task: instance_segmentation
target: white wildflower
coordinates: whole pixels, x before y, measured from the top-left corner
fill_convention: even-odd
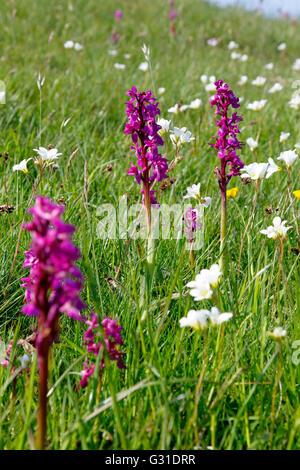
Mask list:
[[[287,335],[287,331],[283,329],[283,328],[279,326],[280,327],[275,327],[273,331],[271,332],[269,332],[269,336],[276,341],[280,341],[284,339]]]
[[[219,41],[217,40],[219,39],[213,38],[209,39],[208,38],[207,43],[208,45],[213,47],[217,46]]]
[[[275,239],[280,238],[285,238],[288,230],[291,228],[290,226],[286,227],[285,225],[287,221],[281,221],[281,218],[277,216],[273,220],[273,225],[268,227],[267,228],[267,229],[262,230],[259,232],[265,235],[269,238]]]
[[[24,173],[28,173],[27,164],[33,158],[28,158],[30,159],[25,160],[27,159],[22,160],[20,163],[13,166],[12,171],[22,171]]]
[[[71,40],[69,40],[64,43],[64,48],[66,49],[70,49],[74,47],[74,42]]]
[[[242,86],[247,83],[248,79],[248,77],[244,75],[242,75],[241,77],[240,75],[240,80],[238,81],[238,85]]]
[[[213,264],[210,269],[202,269],[198,275],[197,273],[195,280],[188,283],[187,286],[191,288],[190,295],[194,297],[197,301],[211,298],[212,294],[212,288],[216,287],[218,283],[222,273],[221,272],[218,264]]]
[[[115,63],[114,66],[115,69],[119,70],[123,70],[127,67],[125,66],[127,65],[119,63]]]
[[[247,54],[243,54],[240,58],[241,63],[242,62],[246,62],[248,59],[248,55]]]
[[[190,187],[187,188],[187,194],[182,198],[186,199],[189,198],[193,198],[199,201],[200,204],[207,208],[211,203],[211,197],[201,197],[200,192],[200,187],[201,183],[197,183],[199,184],[194,184]]]
[[[198,98],[194,100],[189,104],[189,108],[192,109],[197,109],[201,106],[202,102],[201,99]]]
[[[178,147],[185,143],[189,143],[195,139],[192,135],[191,132],[186,130],[186,127],[180,128],[175,127],[170,135],[170,137],[172,142],[175,147]]]
[[[267,102],[267,100],[263,100],[265,99],[261,100],[252,102],[254,103],[250,103],[247,105],[247,109],[251,110],[258,111],[262,110]]]
[[[33,149],[34,151],[38,153],[39,159],[43,162],[47,162],[47,164],[50,164],[54,162],[52,161],[58,159],[58,156],[60,156],[63,154],[58,152],[57,148],[47,149],[43,147],[39,147],[39,149]],[[38,159],[35,163],[39,163]]]
[[[286,142],[285,141],[289,138],[290,134],[289,132],[284,132],[282,131],[280,135],[280,139],[279,137],[280,143]]]
[[[240,60],[242,56],[243,55],[239,52],[232,52],[231,55],[231,59],[236,60]]]
[[[269,163],[260,163],[254,162],[254,163],[247,165],[244,166],[241,171],[245,172],[241,175],[241,178],[249,178],[253,180],[259,180],[263,179],[267,170],[268,164]]]
[[[139,65],[138,69],[145,72],[148,70],[149,66],[148,62],[143,62]]]
[[[293,64],[292,69],[295,71],[300,71],[300,58],[297,58]]]
[[[162,119],[164,118],[160,118],[157,120],[157,124],[162,127],[161,128],[158,132],[162,135],[168,132],[169,132],[170,128],[171,121],[170,120]]]
[[[216,91],[216,85],[212,82],[211,82],[206,85],[205,86],[205,90],[208,92],[212,92]]]
[[[230,319],[234,316],[233,315],[232,313],[220,313],[219,309],[217,307],[213,307],[212,306],[211,311],[207,311],[208,318],[210,319],[212,326],[216,326],[228,321]]]
[[[230,41],[227,47],[228,47],[229,50],[240,48],[239,47],[238,43],[234,42],[236,41]]]
[[[255,80],[252,81],[252,84],[256,86],[260,87],[264,85],[266,81],[266,78],[261,76],[257,76]]]
[[[272,158],[268,158],[268,165],[266,175],[267,180],[273,173],[274,173],[280,170],[280,167],[276,164]]]
[[[285,50],[287,46],[286,47],[286,43],[282,43],[278,45],[277,49],[280,51],[281,51]]]
[[[81,43],[75,42],[74,45],[74,49],[75,51],[79,51],[83,50],[83,45],[79,44]]]
[[[281,152],[279,157],[276,159],[281,160],[283,160],[288,168],[292,166],[296,159],[297,159],[298,155],[296,151],[297,150],[289,150],[287,151]]]
[[[206,328],[208,326],[207,321],[208,317],[207,312],[207,310],[201,310],[197,311],[195,310],[191,310],[187,313],[187,317],[184,317],[179,320],[180,323],[180,327],[190,327],[196,330],[202,330]]]
[[[300,94],[296,93],[297,94],[294,94],[288,104],[293,109],[299,110],[300,108]]]
[[[258,147],[258,141],[253,139],[252,137],[251,137],[247,139],[246,142],[249,146],[252,152]]]
[[[279,83],[275,83],[269,90],[268,92],[271,94],[273,94],[282,90],[283,88],[283,86]]]

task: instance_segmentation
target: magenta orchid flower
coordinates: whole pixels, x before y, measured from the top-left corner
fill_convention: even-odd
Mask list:
[[[88,380],[90,376],[94,374],[96,357],[97,357],[102,348],[102,344],[100,338],[99,324],[97,315],[92,310],[91,314],[91,318],[87,319],[85,322],[88,328],[84,335],[84,339],[88,352],[94,356],[89,363],[84,361],[84,370],[81,372],[82,376],[80,383],[81,387],[84,388],[88,385]],[[103,328],[104,338],[103,339],[106,351],[110,360],[117,362],[117,367],[121,369],[127,369],[122,359],[123,353],[120,347],[124,346],[121,334],[123,327],[119,325],[118,318],[112,319],[105,317],[101,323],[101,327]],[[104,356],[103,356],[99,366],[99,374],[100,376],[105,366]]]
[[[126,104],[126,113],[129,121],[125,124],[124,133],[131,135],[133,143],[132,149],[135,151],[137,158],[137,165],[131,163],[131,168],[127,169],[127,174],[135,176],[137,183],[143,186],[141,191],[143,195],[143,200],[147,210],[149,213],[151,204],[157,204],[155,192],[150,190],[151,185],[155,181],[159,182],[168,177],[167,174],[168,166],[167,159],[162,157],[157,148],[164,145],[164,141],[159,134],[161,127],[156,123],[155,118],[160,112],[156,98],[150,90],[146,92],[137,92],[137,88],[133,86],[126,94],[131,98]]]
[[[217,137],[214,137],[215,143],[211,144],[218,152],[218,157],[220,160],[220,168],[216,168],[215,171],[218,177],[218,181],[221,192],[222,203],[221,210],[221,268],[224,275],[226,268],[226,256],[224,250],[224,241],[226,234],[226,189],[231,177],[240,175],[240,170],[245,166],[236,152],[242,148],[243,143],[238,140],[239,129],[238,124],[243,118],[234,113],[229,117],[229,110],[230,106],[234,109],[240,108],[239,100],[229,88],[222,80],[215,81],[216,90],[216,94],[211,101],[211,105],[217,107],[216,115],[218,119],[216,122],[218,129]]]
[[[53,203],[49,199],[38,196],[34,207],[29,211],[33,216],[33,220],[25,225],[25,229],[31,233],[31,243],[30,250],[25,253],[25,258],[24,268],[30,267],[30,275],[22,279],[26,292],[25,296],[26,302],[22,309],[24,314],[37,317],[38,324],[36,342],[40,380],[40,404],[38,418],[38,428],[37,449],[43,449],[45,444],[46,432],[47,404],[48,356],[50,346],[57,340],[59,332],[59,318],[64,313],[75,320],[83,320],[80,311],[86,307],[79,297],[79,293],[83,285],[83,276],[74,263],[80,258],[80,251],[72,244],[72,237],[76,227],[65,223],[60,219],[65,207]]]
[[[123,16],[123,11],[121,10],[116,10],[114,13],[114,18],[117,20],[121,20]]]

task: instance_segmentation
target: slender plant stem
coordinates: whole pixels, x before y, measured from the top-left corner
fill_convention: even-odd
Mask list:
[[[7,184],[7,178],[6,174],[7,162],[7,153],[4,157],[4,187],[6,202],[7,207],[8,205],[8,201]]]
[[[151,211],[150,187],[149,178],[149,170],[145,170],[143,177],[143,182],[144,204],[146,213],[147,223],[147,270],[146,268],[147,274],[147,284],[148,294],[151,288],[153,267],[154,247],[154,240],[152,236],[151,227],[152,222]],[[144,164],[146,167],[146,160]]]
[[[226,231],[227,211],[227,207],[226,188],[225,190],[221,190],[221,220],[220,241],[220,250],[221,254],[220,261],[220,268],[223,275],[224,276],[226,275],[227,271],[227,262],[226,237]]]
[[[192,422],[194,429],[195,446],[196,444],[197,446],[199,437],[198,432],[197,422],[198,414],[198,408],[200,397],[200,393],[201,387],[203,380],[207,364],[207,332],[205,332],[203,337],[204,347],[202,364],[202,368],[199,377],[196,387],[195,392],[195,397],[194,410],[192,420]]]
[[[271,424],[270,439],[269,444],[270,448],[272,448],[272,444],[274,431],[275,411],[276,392],[279,384],[282,370],[281,348],[281,344],[279,342],[278,347],[278,367],[272,395],[271,414]]]
[[[258,194],[259,184],[260,180],[256,180],[255,190],[255,194],[254,199],[253,208],[252,212],[250,216],[244,232],[241,241],[241,243],[239,255],[238,270],[238,276],[240,272],[241,259],[243,247],[244,240],[247,233],[249,227],[251,223],[254,216],[257,203]]]
[[[284,243],[282,239],[280,239],[280,243],[278,247],[279,255],[279,265],[276,282],[275,290],[273,300],[272,311],[274,316],[275,309],[275,305],[277,297],[279,302],[279,297],[280,293],[279,288],[281,274],[283,266],[283,265]]]
[[[36,450],[44,450],[46,441],[47,417],[47,392],[48,370],[48,355],[49,349],[47,345],[43,353],[38,359],[39,377],[39,386],[40,398],[38,414],[38,427],[36,443]]]
[[[135,225],[132,233],[130,236],[125,248],[124,253],[122,257],[121,261],[117,269],[115,277],[115,279],[116,281],[120,273],[121,268],[126,256],[128,250],[132,241],[132,239],[136,231],[137,227],[140,222],[140,218],[143,209],[141,209],[137,221]]]
[[[195,264],[194,246],[193,240],[191,240],[190,243],[190,260],[191,270],[194,270]]]

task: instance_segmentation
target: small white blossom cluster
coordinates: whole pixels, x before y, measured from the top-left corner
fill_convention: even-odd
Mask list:
[[[293,70],[296,71],[300,71],[300,58],[297,58],[294,63],[292,67]]]
[[[283,86],[279,83],[275,83],[269,90],[268,92],[271,94],[277,93],[278,92],[282,90],[283,88]]]
[[[283,43],[279,44],[277,48],[279,51],[283,51],[285,50],[287,46],[286,43]]]
[[[213,326],[219,325],[229,320],[234,315],[231,313],[221,313],[217,307],[212,307],[211,310],[207,310],[203,309],[199,310],[190,310],[187,314],[187,316],[180,319],[180,327],[190,327],[197,330],[203,330],[208,327],[209,323]],[[204,269],[196,276],[195,280],[188,283],[187,286],[191,288],[190,294],[197,301],[211,298],[213,294],[213,290],[217,287],[221,274],[219,265],[215,264],[209,269]]]
[[[295,93],[292,97],[288,104],[292,109],[299,110],[300,108],[300,93]]]
[[[265,177],[268,179],[272,174],[280,170],[280,167],[276,164],[272,158],[268,158],[268,163],[259,163],[255,162],[244,166],[241,171],[242,171],[241,178],[249,178],[253,180],[261,180]],[[280,153],[280,155],[277,159],[285,162],[287,169],[291,167],[298,157],[297,150],[289,150]],[[248,138],[246,141],[250,147],[252,151],[257,147],[258,144],[259,143],[252,138]],[[290,134],[282,132],[280,138],[280,142],[284,142],[288,138]]]
[[[195,140],[190,131],[187,130],[186,127],[179,128],[175,126],[170,134],[170,138],[175,148],[178,148],[185,143],[189,143]]]
[[[170,133],[170,138],[174,146],[174,147],[178,149],[180,147],[185,143],[189,143],[195,140],[190,131],[188,131],[186,127],[179,128],[174,126],[173,130],[172,128],[171,130],[171,121],[163,118],[159,118],[156,123],[162,128],[158,131],[160,135],[164,135],[168,133]]]
[[[238,81],[238,85],[242,86],[247,83],[248,79],[248,77],[244,75],[242,75],[241,77],[240,75],[240,80]]]
[[[210,311],[205,309],[197,310],[191,310],[187,313],[187,317],[180,318],[180,327],[190,327],[196,330],[205,330],[208,326],[208,322],[210,322],[212,326],[217,326],[229,320],[234,315],[231,313],[221,313],[217,307],[212,307]]]
[[[254,103],[248,103],[247,108],[247,109],[256,111],[260,111],[264,108],[266,103],[267,103],[267,100],[263,99],[262,100],[258,100],[253,102]]]
[[[64,48],[67,49],[74,49],[75,51],[79,51],[83,50],[83,45],[80,44],[80,43],[72,41],[73,40],[69,40],[64,43]]]
[[[258,147],[258,141],[254,139],[251,137],[249,138],[247,138],[246,142],[249,146],[252,152]]]
[[[39,149],[33,149],[38,155],[35,160],[34,163],[37,165],[43,165],[45,162],[46,166],[54,165],[54,161],[58,159],[58,157],[62,155],[62,153],[58,153],[58,152],[57,148],[47,149],[43,147],[39,147]],[[31,160],[33,159],[31,158],[27,159],[23,159],[20,163],[13,166],[12,170],[15,171],[21,171],[24,173],[28,173],[27,163]]]
[[[186,199],[191,198],[196,199],[202,206],[208,208],[211,203],[211,197],[201,197],[200,192],[200,187],[201,183],[197,183],[199,184],[193,184],[191,187],[187,187],[187,194],[182,198]]]
[[[280,342],[281,341],[287,336],[287,331],[282,328],[283,327],[278,326],[277,328],[276,326],[272,332],[269,332],[269,336],[276,341]]]
[[[201,82],[205,85],[205,90],[208,92],[214,92],[216,91],[215,80],[216,82],[216,77],[213,75],[208,77],[208,76],[204,74],[200,78]]]
[[[265,83],[266,82],[266,78],[261,76],[257,76],[252,82],[252,85],[259,86],[257,87],[262,87]]]
[[[231,54],[231,59],[234,60],[238,60],[242,62],[246,62],[248,59],[248,55],[246,54],[241,54],[243,53],[233,51]]]
[[[227,47],[228,47],[229,50],[231,50],[239,48],[239,44],[234,41],[230,41]]]
[[[218,39],[214,38],[211,38],[207,40],[207,44],[210,46],[215,47],[217,46],[219,42]]]
[[[297,151],[295,150],[290,150],[282,152],[281,152],[279,157],[276,159],[284,161],[288,169],[289,168],[290,168],[296,160],[298,157]]]
[[[178,114],[187,110],[188,109],[199,109],[202,103],[201,99],[197,98],[197,99],[191,101],[191,103],[187,105],[185,104],[179,106],[177,103],[175,105],[168,109],[168,112],[174,114]]]
[[[276,216],[273,220],[273,225],[270,226],[265,229],[259,232],[265,235],[269,238],[276,239],[280,238],[285,239],[288,231],[291,227],[289,226],[285,226],[285,225],[287,221],[282,221],[280,217]]]
[[[268,158],[268,163],[259,163],[255,162],[251,164],[247,165],[244,166],[241,171],[243,172],[241,176],[241,178],[249,178],[254,181],[258,180],[262,180],[265,176],[268,179],[272,174],[280,170],[279,166],[275,164],[274,160],[272,158]]]

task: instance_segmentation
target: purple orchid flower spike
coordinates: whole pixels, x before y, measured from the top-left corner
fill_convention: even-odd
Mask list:
[[[221,254],[220,267],[224,275],[225,274],[227,263],[225,250],[226,223],[226,189],[231,177],[240,175],[240,170],[244,167],[244,163],[236,152],[241,149],[244,144],[238,140],[238,136],[240,132],[238,125],[243,119],[235,113],[229,116],[229,110],[230,106],[234,109],[240,108],[239,100],[229,88],[222,80],[215,81],[216,90],[216,94],[211,101],[211,105],[217,107],[216,115],[219,119],[215,122],[218,128],[217,137],[214,137],[215,143],[211,144],[218,152],[218,158],[220,158],[220,168],[216,167],[215,171],[218,177],[218,181],[221,192],[222,205],[221,206]]]
[[[126,113],[129,120],[125,125],[124,133],[131,136],[133,144],[131,148],[135,151],[137,158],[137,165],[131,163],[131,167],[126,174],[135,176],[137,183],[142,187],[141,192],[143,196],[143,203],[145,210],[147,222],[147,285],[150,286],[154,262],[155,242],[151,232],[151,210],[152,206],[157,205],[156,192],[152,187],[155,182],[159,182],[167,178],[168,166],[168,160],[159,153],[158,147],[163,146],[164,142],[159,133],[161,126],[157,124],[155,119],[160,113],[157,100],[150,90],[143,92],[138,92],[134,85],[127,93],[130,99],[126,104]]]
[[[123,15],[123,11],[121,10],[116,10],[114,13],[114,18],[119,21],[120,20],[122,19]]]
[[[75,320],[83,320],[80,311],[86,307],[79,297],[83,284],[83,276],[74,263],[80,258],[80,251],[72,244],[72,237],[76,227],[64,223],[61,218],[64,208],[55,204],[48,199],[38,196],[35,205],[30,211],[34,218],[24,228],[31,233],[31,243],[30,250],[25,253],[24,269],[30,267],[30,276],[21,279],[26,290],[25,296],[26,302],[22,310],[24,314],[37,317],[38,324],[36,342],[40,380],[40,403],[38,417],[37,449],[44,449],[46,434],[47,402],[48,356],[51,345],[57,340],[59,333],[59,318],[64,313]]]
[[[137,165],[131,163],[131,168],[127,169],[127,174],[135,176],[137,183],[143,186],[142,193],[144,195],[143,199],[147,212],[147,216],[150,224],[151,218],[151,205],[157,204],[155,192],[150,190],[150,188],[154,181],[159,182],[167,178],[168,160],[158,153],[158,147],[165,144],[158,132],[161,128],[155,121],[155,117],[160,114],[156,98],[150,90],[146,92],[137,92],[137,88],[133,86],[126,94],[131,98],[126,104],[126,113],[129,121],[125,124],[124,134],[130,134],[133,142],[132,148],[135,152],[137,157]]]
[[[105,317],[101,323],[101,326],[104,334],[103,339],[106,351],[110,360],[117,362],[117,367],[121,369],[127,369],[122,359],[123,353],[120,347],[124,346],[121,334],[123,327],[119,325],[118,318],[112,319]],[[99,324],[97,315],[92,310],[91,314],[91,318],[87,319],[85,322],[88,328],[84,335],[84,339],[88,352],[97,357],[102,348],[102,344],[100,338]],[[96,358],[92,358],[90,365],[88,362],[84,362],[84,368],[81,373],[82,377],[79,385],[84,389],[88,384],[88,380],[90,376],[94,374]],[[100,376],[105,366],[105,361],[103,356],[99,366],[99,374]]]

